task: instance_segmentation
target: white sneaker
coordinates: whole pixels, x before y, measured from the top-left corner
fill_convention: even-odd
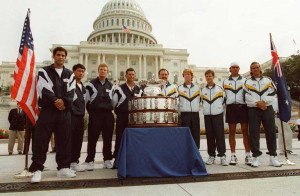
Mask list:
[[[70,171],[75,174],[76,174],[76,171],[70,168]]]
[[[57,177],[70,178],[76,177],[76,174],[71,171],[70,168],[64,168],[60,169],[57,173]]]
[[[249,155],[248,154],[245,158],[245,163],[246,165],[250,165],[251,167],[252,161],[252,157]]]
[[[82,172],[85,171],[85,167],[84,169],[82,166],[75,162],[73,162],[72,164],[71,162],[70,169],[78,172]]]
[[[208,160],[206,162],[207,165],[210,165],[214,164],[215,160],[215,157],[211,156],[209,156]]]
[[[104,161],[103,169],[104,168],[111,169],[113,166],[110,160],[108,160]]]
[[[220,156],[220,161],[222,166],[228,166],[228,164],[226,160],[226,156],[222,156],[221,158]]]
[[[88,171],[93,171],[94,169],[94,162],[92,161],[90,162],[88,162],[86,169]]]
[[[238,160],[236,156],[237,155],[233,155],[232,154],[231,159],[229,163],[231,165],[236,165]]]
[[[254,167],[258,167],[260,165],[259,158],[260,157],[253,157],[251,166]]]
[[[36,170],[38,171],[35,171],[33,177],[31,179],[31,183],[39,183],[41,180],[42,176],[42,172],[40,170]]]
[[[276,158],[275,156],[270,156],[270,160],[269,165],[272,166],[277,167],[281,167],[282,165]]]

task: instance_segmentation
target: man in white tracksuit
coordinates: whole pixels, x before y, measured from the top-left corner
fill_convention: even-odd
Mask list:
[[[270,78],[262,76],[260,64],[256,62],[250,64],[251,78],[247,79],[244,84],[245,100],[247,104],[248,108],[249,116],[249,125],[250,147],[251,151],[253,154],[252,167],[257,167],[261,164],[259,160],[262,153],[260,150],[260,128],[261,124],[263,124],[266,136],[267,143],[267,147],[270,154],[270,165],[277,167],[283,165],[276,160],[277,153],[276,152],[276,137],[275,126],[274,111],[272,105],[274,98],[276,94],[276,90],[275,86]]]
[[[200,88],[199,86],[192,83],[193,75],[193,73],[191,69],[184,69],[183,74],[183,75],[185,82],[177,88],[178,94],[179,106],[179,110],[181,114],[181,123],[180,123],[182,127],[189,127],[194,140],[196,145],[199,150],[200,146],[200,121],[199,117],[200,105]]]
[[[166,84],[167,85],[162,85],[161,88],[161,93],[157,95],[159,96],[172,97],[176,97],[178,96],[177,87],[173,84],[169,83],[168,79],[169,73],[167,69],[161,68],[163,69],[160,69],[158,73],[159,79],[165,80]]]
[[[205,74],[207,85],[202,89],[201,96],[203,103],[203,112],[204,116],[206,133],[207,141],[207,145],[209,157],[205,164],[210,165],[215,162],[216,148],[218,152],[217,156],[220,157],[220,162],[222,166],[227,166],[228,164],[226,161],[226,149],[224,131],[223,110],[224,97],[223,88],[219,85],[215,84],[213,80],[215,76],[214,71],[210,70],[206,70]]]
[[[230,65],[229,72],[230,70],[231,74],[228,78],[223,81],[223,87],[225,92],[226,104],[226,121],[229,127],[229,141],[231,152],[231,158],[229,164],[232,165],[236,165],[238,160],[237,159],[235,151],[236,143],[235,137],[236,131],[236,124],[240,123],[243,136],[243,141],[245,149],[245,164],[251,165],[252,159],[250,153],[249,139],[248,128],[248,109],[244,99],[243,86],[246,79],[239,74],[240,67],[238,63],[234,62]]]

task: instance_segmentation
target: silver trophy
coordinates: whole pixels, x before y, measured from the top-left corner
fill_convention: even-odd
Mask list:
[[[152,78],[148,80],[141,80],[139,83],[139,84],[143,91],[146,96],[156,96],[160,94],[161,92],[161,88],[166,85],[166,81],[164,80]]]

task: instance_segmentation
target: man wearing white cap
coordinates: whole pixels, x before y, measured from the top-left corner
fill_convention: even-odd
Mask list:
[[[252,161],[250,153],[249,139],[248,132],[248,109],[244,99],[243,92],[243,85],[246,79],[239,74],[240,68],[238,62],[232,62],[230,66],[229,70],[231,74],[228,78],[223,81],[223,87],[225,92],[226,104],[226,121],[229,127],[229,140],[231,151],[231,159],[229,163],[231,165],[236,165],[238,160],[237,159],[235,150],[236,144],[235,136],[236,130],[236,125],[240,122],[243,135],[243,141],[245,148],[245,164],[250,165]]]

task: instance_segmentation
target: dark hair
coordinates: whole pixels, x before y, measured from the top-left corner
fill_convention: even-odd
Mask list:
[[[55,56],[55,54],[59,51],[64,51],[65,52],[65,56],[67,56],[67,50],[65,48],[61,47],[58,47],[54,48],[53,52],[53,56]]]
[[[163,71],[167,71],[167,72],[169,76],[169,73],[167,69],[163,68],[158,71],[158,75],[160,75],[160,72]]]
[[[86,70],[85,66],[81,64],[75,64],[72,69],[74,71],[75,71],[79,68]]]
[[[215,74],[213,70],[210,69],[205,72],[205,76],[208,74],[213,74],[211,75],[215,76]]]
[[[128,68],[126,71],[126,75],[127,75],[129,71],[134,71],[136,73],[134,69],[132,68]]]

